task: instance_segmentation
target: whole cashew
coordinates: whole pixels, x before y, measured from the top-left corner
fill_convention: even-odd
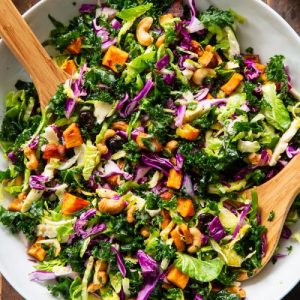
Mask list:
[[[152,36],[148,32],[152,25],[154,20],[153,19],[152,17],[146,17],[142,19],[138,25],[136,31],[136,35],[138,42],[143,46],[147,46],[145,47],[152,45],[154,40]]]
[[[207,76],[215,76],[216,74],[216,72],[212,69],[206,68],[202,68],[197,70],[196,70],[193,75],[192,79],[195,84],[201,86],[204,80]]]
[[[137,209],[137,206],[136,205],[132,205],[127,211],[127,217],[126,219],[128,223],[133,223],[135,220],[134,215]]]
[[[97,260],[95,264],[95,270],[93,278],[93,282],[88,286],[88,291],[90,292],[94,292],[98,290],[104,286],[107,282],[107,269],[108,265],[106,261],[102,260]]]
[[[118,122],[114,122],[112,125],[112,129],[117,130],[127,131],[128,127],[128,124],[126,122],[122,121],[116,121]]]
[[[157,39],[157,40],[155,44],[158,49],[165,41],[166,37],[167,36],[163,35],[161,36]]]
[[[197,252],[201,246],[202,236],[201,232],[195,227],[189,229],[191,234],[193,238],[193,242],[191,246],[187,249],[188,252],[192,254]]]
[[[30,170],[36,170],[38,167],[39,163],[36,156],[36,152],[28,147],[27,146],[24,150],[24,154],[28,159],[29,160],[26,165],[26,167]]]
[[[145,238],[148,238],[150,236],[150,232],[149,231],[146,227],[142,227],[140,231],[141,236]]]
[[[99,211],[103,213],[108,213],[112,215],[115,215],[121,213],[122,211],[126,206],[126,202],[121,198],[118,200],[104,198],[99,202],[98,207]]]
[[[165,149],[166,150],[171,154],[173,154],[173,151],[177,149],[179,145],[177,141],[176,140],[172,140],[170,141],[166,144]]]
[[[103,138],[99,144],[97,144],[97,148],[100,153],[100,154],[104,155],[108,153],[108,149],[106,145],[106,141],[115,136],[116,134],[116,132],[114,130],[110,129],[108,129],[105,133],[103,137]]]

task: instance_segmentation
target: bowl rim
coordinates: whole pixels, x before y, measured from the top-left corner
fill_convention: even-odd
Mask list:
[[[268,11],[272,15],[281,22],[292,36],[296,40],[300,43],[300,36],[286,20],[277,12],[270,6],[266,3],[261,0],[251,0],[263,9]],[[18,293],[22,296],[28,293],[20,286],[14,284],[14,280],[13,275],[2,267],[2,264],[0,260],[0,273]],[[41,0],[35,4],[24,12],[22,15],[27,22],[30,17],[35,13],[35,10],[44,5],[44,3],[52,1],[50,0]],[[285,297],[289,292],[293,290],[296,285],[300,282],[300,274],[298,279],[296,280],[289,285],[287,287],[283,293]],[[4,42],[0,37],[0,49],[6,46]],[[239,0],[242,1],[250,1],[248,0]],[[30,26],[30,21],[29,24]]]

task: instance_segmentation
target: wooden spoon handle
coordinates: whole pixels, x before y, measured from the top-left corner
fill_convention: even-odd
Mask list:
[[[66,75],[55,65],[30,28],[11,1],[12,0],[0,0],[0,33],[6,44],[14,54],[19,61],[30,75],[37,89],[39,95],[41,107],[44,108],[48,103],[51,97],[55,94],[58,85],[66,79]]]

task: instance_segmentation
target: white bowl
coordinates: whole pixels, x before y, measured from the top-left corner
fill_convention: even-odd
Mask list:
[[[295,80],[300,77],[300,38],[282,18],[266,5],[258,0],[201,0],[195,2],[201,3],[200,8],[206,8],[212,4],[222,8],[231,8],[247,18],[247,23],[238,27],[238,33],[243,49],[250,46],[254,47],[256,53],[260,54],[263,61],[267,61],[269,57],[275,54],[284,54],[287,58],[287,62],[294,80],[294,86],[300,89],[300,79],[296,82]],[[25,246],[17,237],[12,235],[5,229],[0,226],[0,271],[12,285],[25,299],[36,300],[42,299],[47,300],[53,299],[44,286],[28,281],[28,274],[33,270],[32,265],[27,256]],[[279,261],[274,265],[270,264],[261,274],[243,285],[246,289],[249,300],[281,299],[295,286],[300,279],[300,246],[289,241],[282,244],[282,249],[286,252],[286,247],[292,244],[294,249],[289,256]],[[72,5],[73,0],[43,0],[24,15],[41,42],[47,38],[52,26],[47,17],[49,13],[59,20],[66,22],[78,13],[78,7],[81,3],[94,1],[76,0],[77,6]],[[0,107],[0,119],[3,119],[4,105],[4,99],[6,92],[13,88],[14,84],[18,79],[26,77],[26,75],[20,66],[4,45],[0,42],[0,99],[2,99]],[[0,167],[6,166],[4,160],[0,157]],[[300,230],[300,224],[294,226],[294,230]]]

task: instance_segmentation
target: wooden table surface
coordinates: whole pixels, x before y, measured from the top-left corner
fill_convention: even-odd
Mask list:
[[[262,0],[273,8],[284,17],[293,28],[300,34],[300,18],[298,14],[300,13],[300,0]],[[0,277],[0,300],[21,300],[23,299],[9,284],[5,279]],[[40,0],[13,0],[13,1],[20,11],[23,12],[29,8]],[[300,290],[300,284],[284,299],[287,300],[299,300]],[[27,300],[33,300],[32,298]],[[68,0],[66,1],[72,1]]]

